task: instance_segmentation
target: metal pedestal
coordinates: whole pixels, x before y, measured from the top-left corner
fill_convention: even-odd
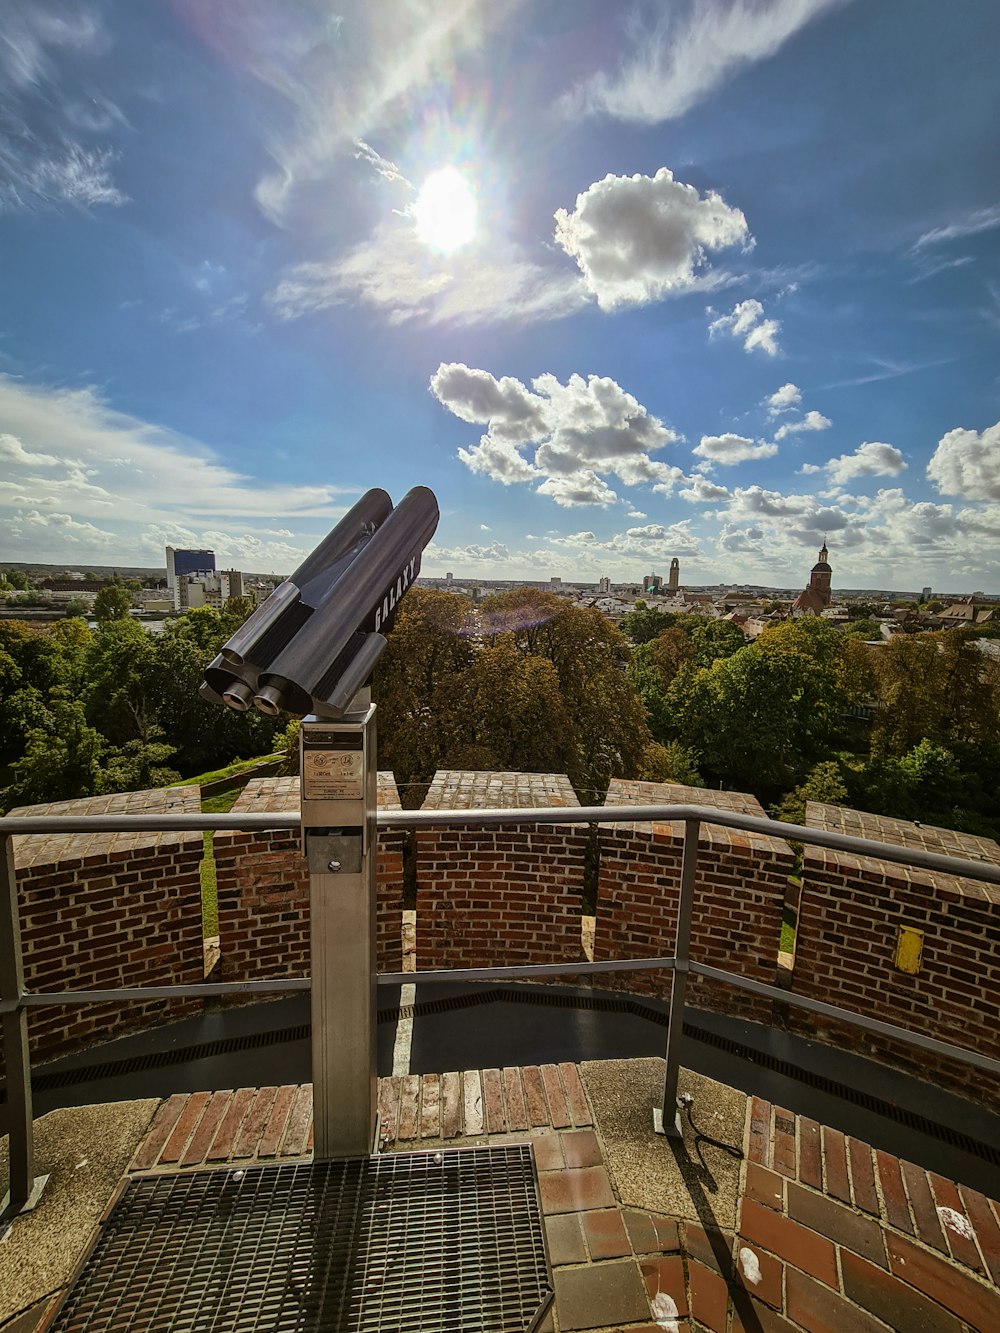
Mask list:
[[[377,1141],[375,887],[377,782],[375,707],[359,696],[352,711],[337,722],[304,718],[300,730],[302,841],[310,875],[312,1067],[314,1102],[314,1156],[318,1160],[368,1155]]]

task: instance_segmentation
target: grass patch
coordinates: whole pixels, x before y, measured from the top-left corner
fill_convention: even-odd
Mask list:
[[[794,953],[795,947],[797,914],[793,908],[786,906],[783,911],[779,950],[783,952]]]
[[[238,759],[226,766],[218,769],[190,777],[186,777],[175,783],[169,785],[176,787],[194,785],[202,785],[220,779],[237,775],[258,765],[283,759],[283,751],[249,758]]]
[[[201,865],[201,885],[203,937],[207,939],[219,935],[216,871],[212,841],[212,832],[207,830],[203,832],[204,844],[204,853]]]
[[[207,830],[203,832],[204,852],[201,864],[201,881],[203,937],[207,939],[219,935],[216,869],[214,855],[212,831]],[[201,807],[203,813],[228,813],[241,793],[241,789],[234,789],[202,800]]]

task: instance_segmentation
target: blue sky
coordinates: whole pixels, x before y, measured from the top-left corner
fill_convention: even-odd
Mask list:
[[[538,4],[508,0],[176,0],[160,3],[6,0],[0,66],[0,559],[157,565],[164,544],[216,548],[221,563],[286,573],[366,487],[435,489],[443,516],[423,572],[485,578],[635,579],[679,556],[683,582],[802,584],[825,536],[839,585],[1000,592],[1000,86],[1000,5],[982,0],[677,0],[631,5],[615,0]]]

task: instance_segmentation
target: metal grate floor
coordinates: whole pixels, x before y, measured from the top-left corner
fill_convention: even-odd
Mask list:
[[[218,1333],[336,1330],[340,1333],[473,1330],[500,1333],[535,1329],[552,1298],[531,1145],[516,1144],[471,1149],[392,1154],[368,1159],[206,1171],[176,1176],[140,1177],[130,1181],[101,1231],[89,1258],[51,1327],[58,1333],[109,1333],[113,1330]]]

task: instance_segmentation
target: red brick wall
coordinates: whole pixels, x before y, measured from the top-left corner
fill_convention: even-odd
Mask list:
[[[260,833],[219,833],[214,836],[221,958],[221,981],[259,980],[269,977],[302,976],[309,974],[309,879],[297,832],[277,830]],[[401,971],[402,869],[403,831],[379,829],[376,859],[376,938],[377,966],[380,971]],[[298,778],[268,778],[250,782],[233,808],[234,813],[299,810]],[[382,809],[399,808],[394,785],[390,774],[380,774],[379,803]]]
[[[774,985],[786,883],[794,861],[790,847],[780,840],[707,824],[701,826],[690,949],[691,959]],[[671,822],[603,825],[600,830],[600,864],[594,960],[673,955],[675,949],[684,824]],[[606,805],[695,804],[763,816],[763,810],[753,796],[666,784],[615,780],[607,793]],[[772,1002],[691,975],[688,988],[689,1003],[769,1021]],[[669,997],[671,976],[668,971],[614,975],[606,982],[609,986]]]
[[[200,866],[203,850],[201,834],[143,834],[28,836],[15,838],[19,910],[26,988],[38,992],[199,983],[204,979]],[[201,1009],[201,1000],[153,1001],[39,1007],[28,1012],[32,1057],[42,1061]],[[197,788],[163,790],[21,808],[12,814],[71,814],[199,810]]]
[[[196,842],[167,849],[138,849],[132,853],[115,853],[19,871],[18,879],[25,985],[31,991],[57,991],[200,983],[204,978],[200,867],[203,844],[196,834]],[[202,1002],[155,1000],[45,1007],[28,1011],[32,1057],[44,1060],[199,1010]]]
[[[581,905],[586,829],[515,825],[502,827],[421,828],[416,831],[417,883],[417,967],[423,969],[579,961],[581,957]]]
[[[696,880],[690,950],[691,960],[737,973],[774,986],[785,885],[794,860],[790,849],[750,850],[737,831],[703,827]],[[682,850],[682,837],[604,827],[602,833],[594,960],[671,956],[675,949]],[[768,1021],[771,1003],[739,990],[691,975],[688,988],[689,1003]],[[607,985],[669,997],[669,971],[615,976]]]
[[[996,887],[818,849],[806,849],[792,988],[795,992],[1000,1059],[1000,893]],[[789,1007],[788,1028],[879,1060],[995,1106],[1000,1092],[999,1079],[945,1058]],[[924,931],[920,972],[910,975],[894,966],[899,927]]]
[[[416,829],[417,926],[416,931],[417,968],[423,969],[572,962],[582,959],[581,927],[584,857],[589,835],[588,826],[511,825]],[[421,809],[480,809],[565,808],[579,805],[566,775],[440,770],[436,775]]]

